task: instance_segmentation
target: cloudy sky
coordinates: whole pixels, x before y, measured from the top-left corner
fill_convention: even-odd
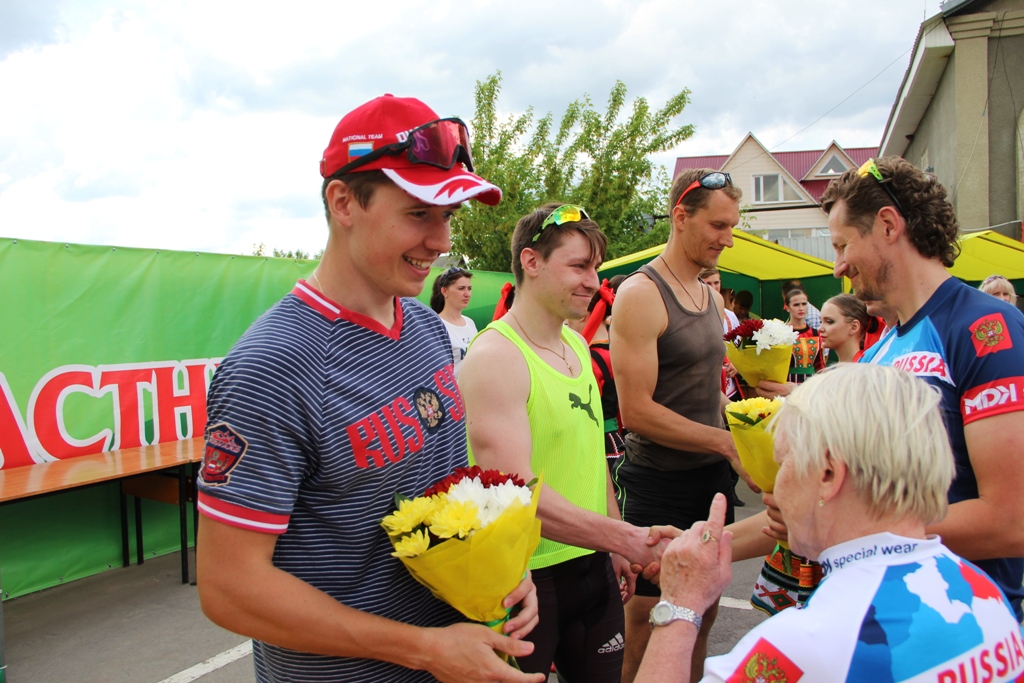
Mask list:
[[[249,254],[254,244],[315,252],[326,237],[319,196],[318,161],[336,122],[346,111],[383,92],[420,97],[442,115],[473,116],[473,84],[500,69],[504,77],[500,108],[509,115],[532,107],[559,116],[569,102],[587,93],[602,107],[615,79],[656,107],[685,86],[693,98],[677,123],[696,125],[696,135],[658,160],[668,165],[678,155],[730,153],[749,130],[772,150],[816,149],[835,139],[845,146],[877,146],[922,19],[939,11],[939,0],[721,0],[548,0],[544,1],[300,0],[290,3],[229,0],[138,1],[4,0],[0,11],[0,237]],[[803,133],[793,136],[860,88],[848,100]]]

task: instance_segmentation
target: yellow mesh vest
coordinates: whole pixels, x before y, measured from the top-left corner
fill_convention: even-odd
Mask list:
[[[530,388],[527,409],[532,439],[531,470],[538,476],[543,475],[545,483],[578,507],[603,515],[607,514],[607,469],[604,452],[603,417],[600,398],[588,350],[581,339],[566,327],[561,334],[583,368],[580,376],[574,379],[557,372],[543,360],[504,322],[494,321],[485,330],[493,329],[514,343],[521,351],[529,368]],[[532,569],[547,567],[594,552],[543,538],[528,565]],[[470,464],[475,463],[470,449]]]

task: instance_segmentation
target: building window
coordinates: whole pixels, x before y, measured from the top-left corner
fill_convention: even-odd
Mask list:
[[[764,175],[753,176],[754,190],[754,203],[792,202],[801,200],[799,193],[779,174],[768,174]]]
[[[827,164],[821,168],[817,175],[823,175],[830,176],[839,175],[845,172],[847,169],[837,156],[833,155]]]

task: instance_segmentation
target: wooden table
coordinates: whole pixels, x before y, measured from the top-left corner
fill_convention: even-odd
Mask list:
[[[59,493],[64,491],[120,480],[122,484],[120,494],[123,567],[129,566],[127,495],[135,497],[135,524],[138,562],[143,563],[141,509],[139,498],[144,497],[178,504],[181,540],[182,583],[188,583],[187,514],[190,484],[195,475],[195,464],[201,462],[204,451],[204,438],[196,438],[129,449],[124,449],[26,466],[0,471],[0,505]],[[4,651],[2,605],[0,601],[0,683],[6,682],[6,663]],[[168,475],[170,470],[177,470],[174,479],[165,476],[162,481],[176,484],[177,491],[170,490],[153,476]],[[193,506],[193,524],[197,512]]]

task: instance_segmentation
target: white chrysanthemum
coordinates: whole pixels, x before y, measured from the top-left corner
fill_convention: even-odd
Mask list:
[[[511,504],[515,500],[519,500],[525,507],[531,503],[531,493],[528,488],[516,486],[509,481],[489,488],[484,488],[479,477],[471,479],[466,478],[451,487],[448,492],[448,500],[472,502],[476,506],[482,528],[486,527],[500,516]]]
[[[460,502],[472,502],[481,513],[486,507],[488,500],[488,495],[485,488],[482,484],[480,479],[478,478],[465,478],[450,487],[447,494],[449,500]]]
[[[765,320],[761,329],[754,332],[752,338],[756,343],[756,351],[758,356],[762,350],[766,350],[774,346],[790,346],[797,341],[798,335],[791,326],[777,319]]]

